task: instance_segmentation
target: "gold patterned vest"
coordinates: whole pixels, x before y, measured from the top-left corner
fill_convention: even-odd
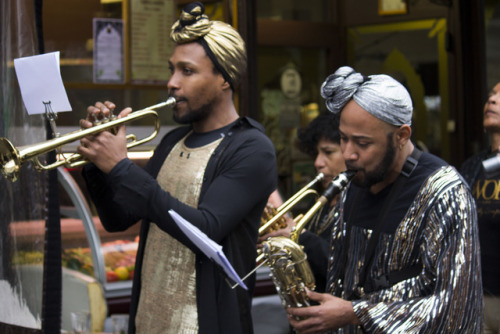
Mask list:
[[[141,290],[137,314],[135,321],[137,333],[151,334],[160,333],[198,333],[198,321],[196,295],[195,254],[188,248],[159,228],[153,221],[150,226],[145,247],[141,277]],[[157,179],[161,187],[182,202],[192,207],[197,207],[204,176],[205,168],[213,152],[219,144],[222,138],[198,148],[189,148],[185,146],[184,141],[189,134],[176,144],[164,162],[158,174]]]

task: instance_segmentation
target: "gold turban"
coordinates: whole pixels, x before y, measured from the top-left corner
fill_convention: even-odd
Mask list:
[[[239,85],[242,76],[247,64],[247,58],[245,44],[239,33],[233,27],[226,23],[219,21],[210,21],[208,17],[204,14],[205,8],[201,2],[195,2],[185,6],[182,11],[179,18],[172,27],[170,36],[173,41],[178,44],[182,44],[192,42],[198,42],[203,46],[207,54],[214,64],[215,68],[221,73],[224,78],[231,86],[233,90]]]

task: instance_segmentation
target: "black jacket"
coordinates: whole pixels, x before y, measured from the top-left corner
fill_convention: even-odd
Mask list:
[[[135,318],[140,292],[142,259],[150,221],[154,221],[158,226],[191,249],[196,255],[196,268],[199,333],[252,333],[251,304],[255,282],[255,275],[247,280],[248,292],[240,287],[231,289],[220,268],[199,251],[182,232],[168,214],[168,210],[172,209],[203,231],[212,239],[223,246],[224,253],[241,278],[255,268],[256,244],[261,214],[269,196],[276,187],[277,177],[275,151],[271,142],[264,134],[261,125],[248,118],[240,118],[224,137],[207,164],[197,209],[185,205],[160,188],[155,179],[165,159],[175,144],[190,131],[191,127],[180,127],[167,134],[158,146],[144,171],[127,159],[120,162],[107,176],[92,165],[84,167],[84,176],[104,227],[109,231],[123,231],[142,218],[140,240],[136,260],[130,314],[129,333],[135,333]]]

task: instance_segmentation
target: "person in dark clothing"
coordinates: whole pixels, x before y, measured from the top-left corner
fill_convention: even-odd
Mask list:
[[[338,116],[328,112],[319,115],[306,127],[299,129],[297,136],[299,149],[313,158],[316,172],[324,175],[320,185],[316,190],[321,194],[338,174],[346,169],[340,146],[340,135],[338,129]],[[327,268],[332,226],[334,220],[338,215],[337,196],[332,201],[323,207],[306,225],[299,238],[299,244],[303,246],[314,276],[316,285],[315,291],[325,293]],[[260,237],[259,242],[271,237],[282,236],[290,237],[291,230],[295,225],[294,219],[287,219],[287,227],[267,234]],[[273,206],[280,206],[274,202]]]
[[[269,196],[276,187],[276,163],[275,150],[260,124],[247,117],[240,117],[233,103],[233,93],[246,66],[246,53],[244,43],[237,31],[223,22],[209,20],[200,2],[185,6],[178,21],[172,27],[171,36],[176,45],[169,60],[171,75],[168,84],[169,95],[175,98],[174,119],[183,125],[168,133],[161,141],[144,170],[127,159],[125,127],[120,127],[116,135],[106,132],[82,139],[78,151],[93,163],[84,167],[84,177],[104,227],[109,231],[123,231],[142,219],[141,230],[134,275],[129,325],[129,333],[252,333],[251,303],[256,276],[252,276],[245,282],[249,290],[238,287],[232,289],[221,269],[192,243],[173,221],[168,211],[172,209],[222,246],[224,252],[238,275],[242,277],[255,268],[256,244],[261,214]],[[79,121],[83,128],[92,126],[91,120],[109,112],[114,106],[112,102],[98,103],[88,108],[87,119]],[[132,111],[126,107],[118,117],[125,117]]]
[[[327,293],[308,292],[308,297],[319,305],[287,308],[289,322],[298,333],[482,333],[483,301],[476,206],[467,185],[456,169],[434,155],[418,150],[411,140],[411,127],[413,108],[410,95],[401,83],[385,74],[365,76],[344,65],[326,79],[320,90],[329,111],[340,115],[339,127],[341,148],[347,169],[356,173],[339,198],[340,215],[333,225],[328,272]]]
[[[460,168],[460,172],[470,186],[476,203],[478,214],[479,234],[481,253],[482,278],[485,304],[485,325],[484,334],[500,333],[500,286],[499,282],[500,272],[500,221],[498,217],[500,206],[499,186],[500,178],[500,170],[493,172],[491,176],[486,174],[483,165],[483,161],[499,155],[500,145],[500,81],[492,89],[484,106],[483,117],[483,127],[489,138],[490,146],[467,159]]]

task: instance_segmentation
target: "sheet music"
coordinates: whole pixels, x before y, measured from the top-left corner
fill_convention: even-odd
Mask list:
[[[44,102],[48,102],[53,112],[63,112],[72,110],[63,83],[60,71],[59,58],[59,52],[53,52],[44,54],[14,59],[14,65],[24,104],[29,115],[37,114],[41,114],[45,112]]]
[[[222,246],[218,244],[208,237],[206,234],[186,220],[173,210],[169,210],[169,213],[180,228],[193,243],[208,257],[213,260],[222,267],[227,276],[246,290],[248,289],[227,259],[222,249]]]

